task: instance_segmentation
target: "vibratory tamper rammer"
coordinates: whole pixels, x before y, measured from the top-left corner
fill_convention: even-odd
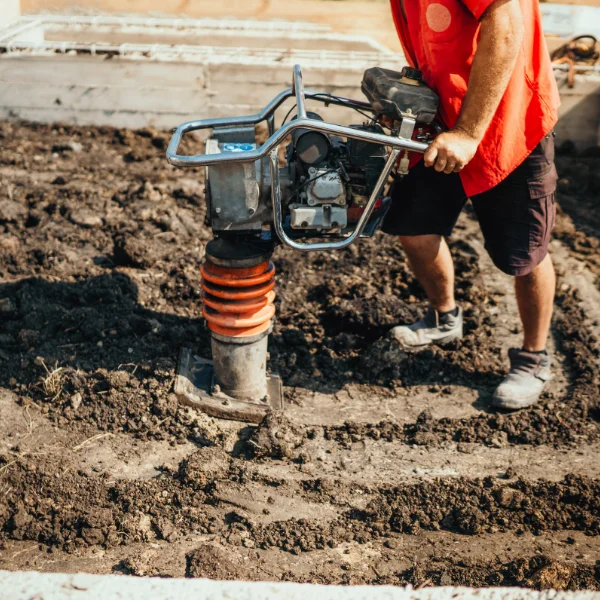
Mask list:
[[[281,378],[267,371],[267,345],[275,310],[275,268],[270,259],[277,245],[284,244],[300,252],[344,249],[359,238],[374,236],[389,207],[390,199],[386,193],[390,176],[401,177],[408,172],[409,152],[423,153],[435,132],[438,96],[422,83],[419,71],[407,68],[400,73],[377,68],[367,69],[361,86],[368,102],[303,89],[302,68],[294,66],[293,87],[280,93],[261,113],[252,116],[191,121],[176,128],[167,152],[168,162],[179,167],[206,167],[207,218],[215,238],[206,246],[206,261],[202,268],[203,311],[212,335],[212,361],[200,359],[187,349],[182,349],[175,389],[181,402],[196,407],[213,416],[258,423],[268,411],[284,409]],[[355,110],[366,118],[362,125],[342,126],[324,121],[320,115],[306,110],[306,100],[326,106],[333,105]],[[211,129],[205,154],[193,156],[177,154],[185,133]],[[288,98],[295,98],[295,106],[276,130],[275,112]],[[270,136],[262,146],[256,144],[256,126],[265,122]],[[379,121],[383,115],[393,127],[386,132]],[[278,148],[286,143],[284,159]]]

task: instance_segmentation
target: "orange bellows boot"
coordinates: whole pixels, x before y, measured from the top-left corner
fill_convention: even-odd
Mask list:
[[[255,266],[240,268],[216,265],[208,259],[201,269],[203,296],[203,314],[212,333],[212,347],[215,382],[220,390],[230,397],[246,401],[265,403],[267,399],[267,342],[275,312],[274,302],[275,298],[275,267],[269,259]]]
[[[201,269],[204,308],[203,313],[212,332],[225,336],[239,338],[256,336],[270,330],[275,310],[273,303],[275,299],[275,267],[271,261],[265,261],[255,267],[247,268],[220,267],[208,261]]]

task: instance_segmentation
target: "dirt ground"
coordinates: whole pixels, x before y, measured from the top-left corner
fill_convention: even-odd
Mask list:
[[[423,305],[423,293],[411,275],[398,242],[382,234],[338,254],[301,255],[280,248],[274,257],[278,270],[278,319],[271,343],[271,366],[285,378],[286,417],[271,417],[257,427],[216,420],[178,405],[172,391],[176,356],[182,345],[209,356],[209,335],[199,313],[200,266],[210,233],[204,226],[203,173],[170,168],[163,157],[169,135],[163,132],[0,123],[0,569],[20,569],[352,584],[519,586],[600,590],[600,290],[599,157],[560,155],[560,217],[552,250],[560,276],[552,339],[557,375],[537,408],[514,415],[491,412],[486,401],[506,369],[506,348],[519,343],[517,309],[506,278],[491,267],[472,216],[465,213],[451,242],[457,265],[457,294],[466,311],[466,336],[463,343],[407,357],[385,335],[390,326],[415,317]]]

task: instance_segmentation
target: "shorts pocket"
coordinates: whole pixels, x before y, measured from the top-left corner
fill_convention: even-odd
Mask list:
[[[529,251],[533,251],[540,248],[548,245],[555,220],[555,193],[557,185],[558,175],[554,162],[551,162],[548,169],[543,175],[537,174],[527,180],[529,195],[529,203],[528,210],[530,222],[529,239]]]
[[[532,198],[528,209],[529,231],[529,252],[532,252],[542,247],[547,247],[549,243],[551,234],[555,223],[555,215],[556,209],[554,192],[542,197]]]
[[[558,178],[558,174],[554,163],[552,163],[549,170],[543,174],[537,174],[527,180],[529,191],[529,195],[532,200],[539,199],[554,194],[556,190]]]

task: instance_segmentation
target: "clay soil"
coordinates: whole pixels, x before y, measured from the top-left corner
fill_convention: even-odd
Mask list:
[[[285,379],[286,415],[269,416],[259,427],[214,419],[179,405],[171,390],[178,351],[183,345],[208,358],[210,337],[199,313],[200,266],[210,233],[204,225],[203,172],[174,170],[163,160],[168,136],[165,132],[0,123],[0,569],[118,573],[137,576],[190,577],[352,584],[516,586],[600,590],[600,350],[598,157],[560,156],[560,212],[553,252],[559,273],[557,308],[551,332],[556,377],[536,408],[517,414],[499,414],[488,407],[489,396],[506,370],[506,349],[519,343],[517,310],[508,279],[491,266],[472,216],[467,210],[450,242],[457,266],[457,291],[466,314],[466,337],[460,344],[410,355],[402,354],[386,334],[392,325],[418,316],[424,299],[397,241],[381,234],[340,253],[301,255],[279,248],[274,259],[278,269],[278,317],[271,343],[271,367]]]

